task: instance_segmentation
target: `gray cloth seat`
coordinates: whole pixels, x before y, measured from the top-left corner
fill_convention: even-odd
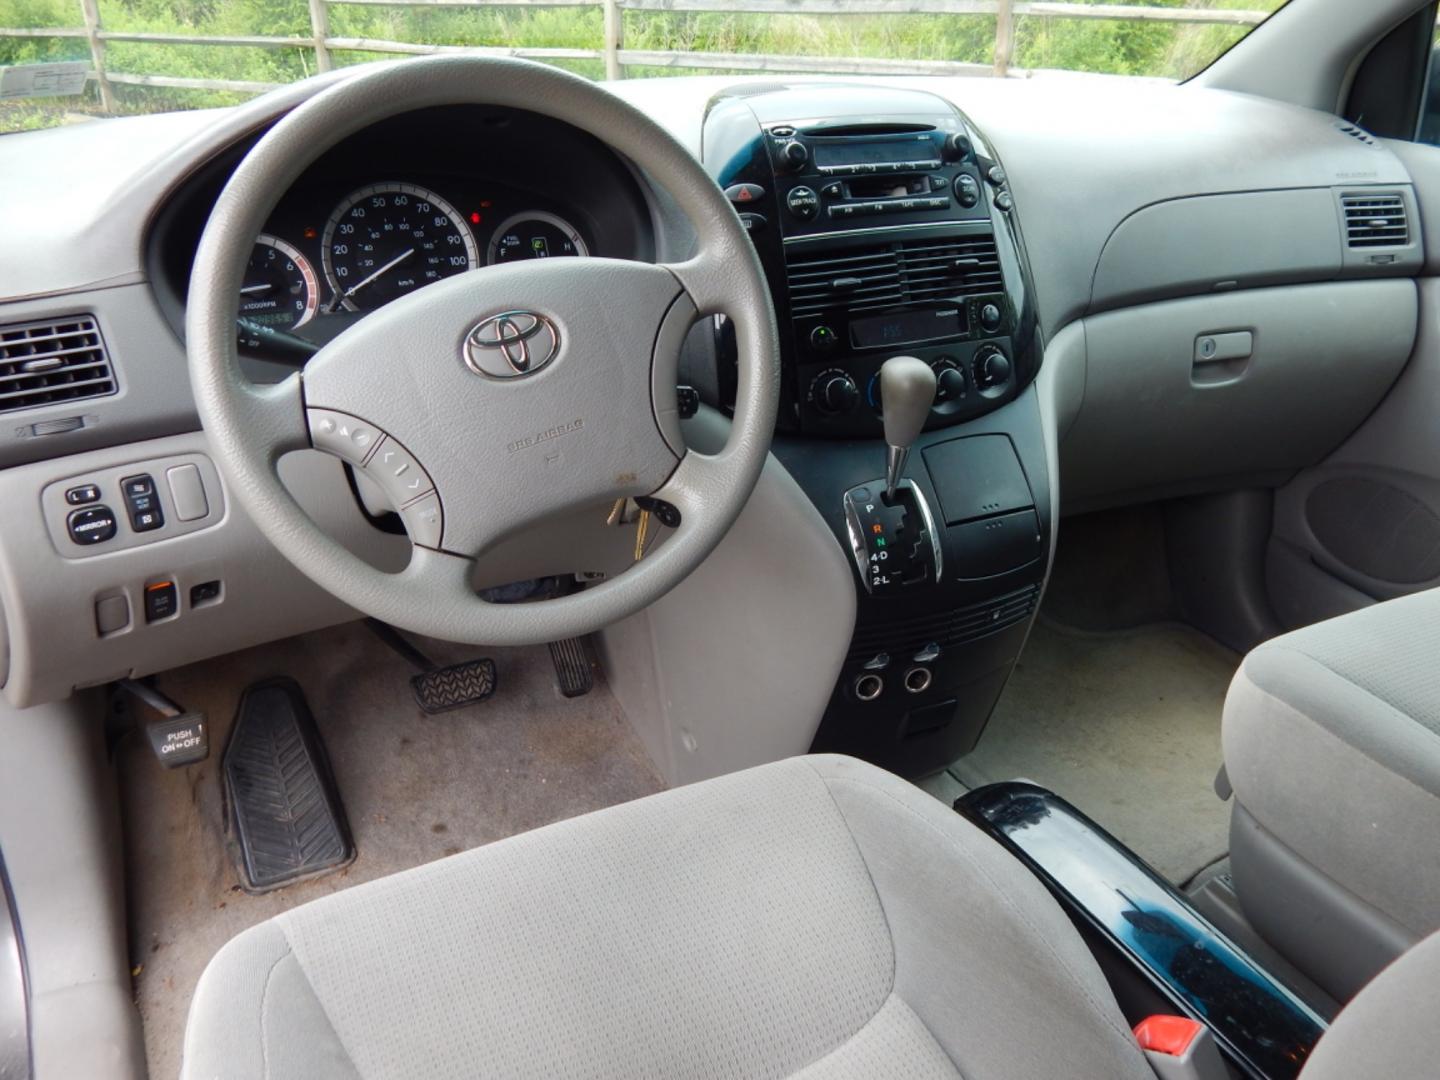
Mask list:
[[[185,1078],[608,1077],[1000,1078],[1053,1076],[1154,1080],[1104,978],[1082,940],[1044,888],[1013,857],[945,806],[902,780],[850,758],[819,756],[788,760],[668,792],[524,834],[300,907],[240,935],[214,956],[194,995],[185,1044]]]
[[[1231,831],[1232,872],[1241,907],[1262,935],[1332,995],[1344,1002],[1385,964],[1440,925],[1440,589],[1382,603],[1278,637],[1251,651],[1233,680],[1224,708],[1223,745],[1227,773],[1236,798]]]

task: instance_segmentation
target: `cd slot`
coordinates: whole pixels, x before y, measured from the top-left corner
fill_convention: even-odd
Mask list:
[[[860,177],[847,180],[844,184],[846,198],[864,200],[912,197],[916,195],[927,194],[931,191],[928,175],[924,174]]]

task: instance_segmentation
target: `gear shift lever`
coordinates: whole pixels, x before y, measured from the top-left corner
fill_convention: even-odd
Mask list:
[[[886,500],[893,498],[911,447],[923,428],[935,400],[937,378],[931,367],[917,357],[897,356],[885,360],[880,371],[880,394],[885,436],[887,444]]]

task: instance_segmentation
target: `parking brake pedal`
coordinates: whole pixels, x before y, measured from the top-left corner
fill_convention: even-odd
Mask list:
[[[571,698],[586,695],[593,687],[593,669],[582,638],[572,638],[547,644],[555,669],[559,690],[564,697]]]
[[[368,618],[365,623],[385,644],[421,671],[410,680],[413,696],[424,713],[433,715],[478,703],[490,697],[496,689],[497,675],[493,659],[482,658],[446,666],[437,665],[416,648],[390,625]]]
[[[145,732],[151,749],[159,762],[167,768],[177,768],[203,760],[209,755],[209,724],[204,712],[188,712],[157,689],[137,680],[125,679],[117,682],[116,691],[132,697],[160,714],[160,719],[145,722]]]

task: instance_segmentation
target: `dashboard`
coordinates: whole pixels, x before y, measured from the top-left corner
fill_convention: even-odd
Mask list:
[[[429,110],[377,125],[340,145],[306,171],[275,206],[252,250],[239,296],[240,345],[248,355],[295,363],[367,314],[426,285],[474,269],[540,258],[601,256],[645,260],[653,258],[653,238],[645,203],[627,166],[591,137],[548,118],[505,110],[455,107]],[[158,218],[149,250],[159,297],[178,333],[183,323],[183,296],[188,287],[189,265],[216,194],[238,155],[224,155]]]

